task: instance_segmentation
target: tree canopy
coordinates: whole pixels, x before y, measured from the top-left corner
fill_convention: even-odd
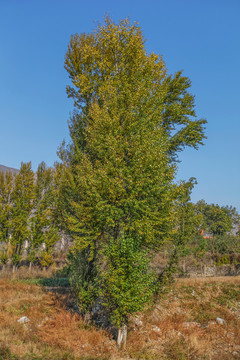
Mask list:
[[[125,323],[127,314],[140,309],[149,299],[154,289],[155,275],[151,272],[150,255],[166,241],[176,242],[176,231],[179,227],[173,220],[175,204],[186,191],[186,187],[192,188],[192,182],[175,184],[176,163],[178,153],[186,147],[198,148],[205,138],[204,131],[205,120],[197,120],[194,107],[194,97],[188,91],[191,84],[189,79],[183,76],[181,71],[173,75],[169,75],[162,57],[153,53],[147,54],[144,37],[138,24],[130,24],[129,20],[123,20],[116,24],[106,17],[104,25],[100,26],[92,33],[72,36],[65,58],[65,66],[72,84],[66,88],[68,96],[74,100],[74,110],[69,122],[71,141],[67,147],[63,147],[58,151],[63,163],[58,169],[60,178],[64,177],[65,181],[60,180],[59,199],[63,199],[62,194],[67,191],[69,196],[65,204],[66,211],[62,213],[67,229],[74,236],[76,247],[89,266],[79,281],[79,296],[86,299],[85,294],[96,285],[99,289],[98,295],[111,311],[113,320],[119,326]],[[182,233],[181,240],[187,235]]]
[[[220,206],[217,204],[208,204],[203,200],[199,200],[195,206],[195,213],[202,216],[201,227],[205,230],[209,232],[213,235],[224,235],[232,230],[238,224],[240,219],[238,213],[234,207],[224,206]]]
[[[129,124],[141,120],[142,124],[154,122],[167,138],[168,146],[168,152],[174,160],[177,156],[177,153],[187,146],[196,148],[203,143],[206,120],[196,118],[194,96],[188,91],[192,82],[179,71],[173,75],[169,75],[162,57],[153,53],[148,54],[145,45],[145,41],[140,27],[136,24],[131,25],[127,19],[115,24],[106,16],[104,25],[98,27],[95,32],[88,34],[75,34],[71,38],[65,58],[65,67],[73,84],[67,87],[68,97],[73,98],[75,110],[69,124],[71,138],[74,149],[84,149],[86,143],[84,132],[90,119],[93,105],[104,111],[109,118],[117,118],[123,128]],[[112,104],[106,106],[106,100]]]

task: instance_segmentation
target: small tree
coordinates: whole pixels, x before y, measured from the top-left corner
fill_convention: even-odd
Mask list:
[[[49,225],[48,229],[45,230],[44,235],[44,250],[40,258],[40,261],[41,265],[45,267],[50,265],[53,264],[53,250],[54,246],[56,243],[60,238],[58,231],[58,230],[53,224]],[[41,261],[43,261],[41,259],[44,259],[44,264],[48,263],[47,265],[43,265]]]

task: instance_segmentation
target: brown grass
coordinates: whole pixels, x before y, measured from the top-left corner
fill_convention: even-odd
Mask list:
[[[15,279],[0,279],[0,359],[32,360],[34,358],[47,360],[74,359],[142,359],[151,360],[172,359],[176,360],[195,359],[215,360],[240,359],[240,277],[178,279],[171,291],[163,295],[153,308],[137,315],[142,324],[137,322],[133,316],[130,322],[127,348],[123,352],[118,351],[115,342],[110,335],[102,329],[98,329],[91,325],[85,324],[81,316],[67,309],[72,305],[71,293],[55,293],[44,290],[42,286],[28,283],[15,277]],[[31,320],[25,325],[19,324],[17,320],[22,316],[26,316]],[[7,349],[15,358],[1,356],[1,349]],[[226,324],[221,325],[216,322],[217,317],[224,319]]]
[[[154,309],[149,310],[139,316],[145,326],[130,333],[129,337],[128,348],[129,353],[135,358],[139,359],[144,358],[148,355],[150,359],[161,356],[162,359],[207,359],[211,360],[226,359],[240,359],[240,277],[223,277],[219,278],[200,278],[178,279],[170,292],[164,295],[154,307]],[[217,323],[216,318],[221,318],[225,320],[225,324],[221,325]]]
[[[42,326],[39,332],[39,337],[42,342],[46,342],[54,347],[73,351],[76,356],[94,356],[96,355],[104,357],[109,357],[109,353],[115,352],[115,342],[111,341],[110,337],[102,330],[98,330],[93,327],[86,327],[83,322],[82,318],[78,315],[67,312],[63,310],[61,310],[56,314]]]
[[[3,279],[5,280],[0,280],[0,345],[8,347],[11,353],[21,357],[28,353],[32,352],[37,355],[41,355],[43,348],[60,349],[63,354],[65,351],[77,357],[83,356],[98,356],[102,358],[108,358],[110,353],[114,352],[115,344],[103,330],[98,330],[92,327],[86,329],[82,319],[79,315],[73,314],[63,308],[63,303],[66,302],[69,295],[57,295],[49,292],[45,292],[40,286],[30,284],[26,284],[20,281]],[[23,316],[27,316],[30,320],[26,325],[19,324],[17,320]]]

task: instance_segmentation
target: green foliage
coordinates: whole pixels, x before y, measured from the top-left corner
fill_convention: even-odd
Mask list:
[[[179,256],[181,251],[184,252],[186,251],[186,246],[189,242],[192,237],[196,235],[198,231],[197,229],[199,222],[199,217],[195,216],[194,209],[194,205],[190,202],[190,198],[191,194],[193,188],[196,183],[196,178],[192,178],[187,182],[181,181],[179,186],[177,188],[177,197],[175,202],[174,211],[174,224],[175,228],[174,239],[174,243],[177,249]]]
[[[44,250],[43,250],[40,255],[39,260],[41,266],[45,268],[46,267],[48,267],[53,264],[54,260],[53,259],[53,254],[51,252]]]
[[[44,285],[42,286],[53,287],[69,287],[70,285],[69,279],[68,278],[52,277],[50,278],[45,278],[39,279],[39,284]]]
[[[72,202],[78,202],[80,199],[80,194],[77,189],[74,180],[72,173],[68,166],[64,163],[55,163],[54,179],[53,181],[54,185],[53,192],[54,202],[55,206],[52,207],[52,211],[54,223],[56,224],[60,230],[68,230],[67,221],[69,216],[72,212]]]
[[[44,235],[44,243],[47,251],[52,251],[54,246],[56,243],[60,238],[57,227],[53,226],[55,225],[51,225],[45,230]]]
[[[12,201],[12,193],[13,189],[14,177],[11,172],[1,173],[0,171],[0,242],[7,243],[9,239],[11,224],[11,218],[13,206]]]
[[[223,206],[221,207],[217,204],[207,204],[204,200],[200,200],[195,206],[195,213],[202,216],[202,221],[201,228],[209,232],[214,235],[224,235],[231,231],[233,227],[239,224],[239,219],[240,221],[239,215],[235,208],[227,206]]]
[[[29,219],[31,212],[33,208],[34,195],[34,174],[31,168],[31,162],[27,163],[22,163],[19,173],[15,177],[14,185],[12,193],[13,208],[12,212],[11,231],[11,237],[10,241],[13,247],[13,253],[12,260],[15,266],[20,262],[22,254],[24,241],[30,239],[30,230],[28,224]]]
[[[145,304],[150,301],[151,297],[155,290],[156,276],[150,268],[150,258],[146,251],[141,249],[140,245],[141,240],[123,236],[117,240],[112,239],[106,248],[105,253],[107,262],[102,273],[102,296],[104,304],[110,312],[112,321],[117,327],[121,327],[122,325],[127,323],[129,313],[133,313],[142,310]]]
[[[191,241],[190,245],[193,249],[193,254],[198,258],[202,258],[208,250],[208,240],[204,238],[199,234],[199,235],[193,237],[192,241]]]
[[[192,244],[192,239],[196,237],[198,233],[199,216],[195,216],[194,209],[195,211],[194,204],[190,203],[190,198],[192,190],[196,182],[196,178],[190,178],[189,181],[181,181],[179,185],[175,188],[176,196],[174,203],[173,212],[173,233],[172,238],[170,244],[172,245],[165,248],[168,252],[169,260],[168,264],[158,278],[160,280],[160,284],[164,285],[169,281],[173,281],[173,274],[178,271],[178,262],[180,258],[189,255],[192,251],[191,242]]]
[[[17,250],[16,248],[11,258],[12,264],[15,266],[17,266],[20,262],[22,259],[22,258],[21,254],[17,252],[17,251],[19,247],[17,245]]]
[[[203,199],[196,204],[188,202],[187,203],[188,212],[186,214],[189,223],[188,225],[188,230],[192,229],[192,235],[189,231],[188,241],[186,238],[187,248],[189,253],[193,253],[197,258],[201,258],[208,252],[213,255],[215,254],[230,255],[235,253],[239,253],[240,247],[240,238],[238,235],[234,235],[234,227],[236,232],[239,225],[239,215],[235,208],[227,206],[221,206],[213,204],[209,205]],[[207,231],[206,238],[200,235],[201,230]],[[184,225],[186,224],[186,220],[184,220]]]
[[[40,258],[41,264],[49,264],[41,266],[46,266],[50,265],[53,261],[52,256],[52,251],[55,244],[59,239],[58,230],[56,226],[53,221],[54,194],[53,169],[47,168],[45,163],[43,161],[38,167],[35,188],[34,211],[32,215],[30,220],[31,228],[31,237],[29,241],[28,256],[29,261],[33,262],[36,255],[40,248],[42,244],[45,244],[45,250],[42,254]]]
[[[227,235],[217,235],[210,239],[208,241],[208,248],[212,253],[225,254],[231,254],[236,253],[237,255],[240,251],[240,240],[239,236]]]
[[[137,24],[131,25],[127,19],[115,24],[106,16],[104,25],[98,27],[94,33],[77,35],[72,36],[65,60],[65,66],[73,85],[67,87],[67,93],[69,97],[73,98],[76,111],[73,115],[70,124],[70,133],[73,141],[70,147],[70,155],[72,159],[73,150],[82,149],[86,146],[85,130],[88,125],[88,115],[94,103],[105,110],[107,116],[111,118],[108,124],[114,121],[114,117],[121,118],[123,123],[139,119],[145,120],[154,118],[168,139],[168,151],[172,157],[176,157],[178,151],[182,150],[187,146],[197,148],[204,138],[204,126],[206,120],[195,120],[194,97],[187,91],[191,85],[190,80],[179,71],[174,75],[168,75],[162,57],[153,53],[148,55],[145,48],[145,42],[140,28]],[[115,105],[106,108],[106,100],[111,102],[111,96],[113,100],[117,97],[118,113]],[[109,93],[110,98],[106,97]]]
[[[53,186],[53,169],[47,168],[44,162],[39,165],[36,176],[35,176],[31,168],[31,163],[22,163],[19,173],[13,176],[12,173],[0,173],[0,242],[4,243],[8,243],[8,249],[5,251],[8,257],[12,258],[12,262],[16,267],[22,259],[23,251],[23,245],[27,240],[27,256],[30,263],[33,263],[39,253],[41,247],[45,242],[46,254],[42,254],[43,262],[49,264],[52,262],[52,253],[54,245],[59,239],[58,230],[53,221],[54,195]]]
[[[164,244],[169,242],[178,249],[189,237],[192,230],[188,213],[192,211],[187,203],[193,182],[174,184],[177,154],[187,146],[195,148],[203,142],[205,120],[196,120],[194,105],[194,98],[188,91],[191,81],[179,72],[172,76],[167,74],[165,64],[160,56],[153,54],[147,54],[141,29],[137,24],[131,25],[127,19],[115,24],[107,17],[103,26],[99,26],[94,33],[72,36],[65,59],[65,66],[72,84],[66,88],[68,96],[74,100],[74,110],[69,123],[71,142],[68,146],[63,145],[59,150],[59,155],[63,163],[56,166],[57,202],[60,218],[64,228],[72,235],[75,241],[75,249],[70,258],[72,269],[71,283],[75,289],[80,304],[87,309],[92,305],[97,294],[102,294],[102,302],[107,306],[115,323],[119,326],[127,320],[127,315],[140,309],[148,302],[154,290],[153,281],[156,277],[151,272],[149,266],[149,253],[156,251]],[[171,260],[176,260],[177,250]]]
[[[9,256],[8,257],[7,247],[5,246],[1,248],[0,253],[0,260],[1,264],[5,265],[7,263]]]
[[[69,264],[68,268],[68,272],[70,280],[70,284],[73,292],[77,300],[78,306],[83,313],[91,310],[97,299],[99,291],[98,286],[97,268],[96,267],[95,258],[91,258],[89,249],[81,250],[76,249],[68,253],[68,260]]]

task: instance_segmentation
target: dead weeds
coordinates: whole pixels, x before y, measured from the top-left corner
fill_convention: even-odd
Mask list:
[[[135,316],[130,322],[127,348],[123,351],[118,351],[115,342],[109,333],[84,322],[80,315],[74,313],[71,295],[68,291],[53,292],[34,281],[16,277],[12,279],[4,278],[0,280],[0,360],[37,360],[110,359],[137,359],[155,360],[168,359],[181,360],[194,359],[209,360],[240,359],[240,277],[178,279],[171,291],[161,296],[153,309],[149,309],[138,315],[138,323]],[[30,320],[26,325],[17,322],[23,316],[27,316]],[[217,318],[223,319],[224,325],[218,323]]]

